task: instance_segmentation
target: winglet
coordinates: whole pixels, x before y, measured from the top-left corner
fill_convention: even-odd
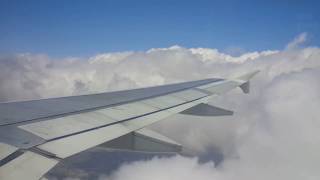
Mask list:
[[[244,93],[247,94],[250,92],[250,84],[249,80],[253,77],[258,73],[261,71],[259,70],[255,70],[257,71],[250,72],[238,77],[238,78],[235,79],[238,81],[243,83],[239,86]]]

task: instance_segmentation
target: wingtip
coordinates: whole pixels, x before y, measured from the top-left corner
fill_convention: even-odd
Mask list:
[[[237,81],[241,83],[241,85],[239,86],[244,93],[247,94],[250,92],[250,84],[249,80],[254,77],[254,76],[260,72],[260,70],[256,70],[238,77],[237,80]]]

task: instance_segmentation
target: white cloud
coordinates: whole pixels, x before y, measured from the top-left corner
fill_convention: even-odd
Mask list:
[[[320,104],[320,82],[318,78],[320,74],[320,49],[316,47],[310,47],[298,48],[306,40],[306,34],[302,34],[288,44],[285,50],[254,52],[249,52],[236,57],[220,52],[216,49],[198,48],[189,49],[177,46],[166,48],[152,49],[145,52],[125,52],[100,54],[88,59],[71,58],[59,60],[54,60],[44,55],[26,54],[0,58],[0,100],[5,101],[11,100],[70,95],[82,93],[97,92],[153,85],[219,76],[235,75],[256,69],[263,70],[253,81],[251,95],[243,95],[238,91],[234,91],[225,96],[216,99],[211,103],[234,109],[236,113],[234,116],[214,119],[196,119],[180,115],[175,118],[157,124],[153,127],[182,143],[199,154],[208,153],[213,149],[224,154],[224,161],[215,168],[211,162],[205,164],[199,163],[197,159],[180,157],[166,158],[155,158],[149,161],[143,161],[125,165],[111,175],[100,178],[117,180],[126,179],[156,179],[213,179],[225,180],[280,179],[319,179],[320,159],[318,153],[320,149],[320,117],[318,111]]]
[[[307,33],[305,32],[303,33],[302,33],[298,36],[293,39],[295,40],[293,40],[289,43],[287,44],[286,48],[287,50],[291,50],[296,48],[300,46],[299,45],[303,44],[307,39]]]
[[[195,178],[203,180],[210,180],[215,179],[218,175],[214,166],[214,163],[210,162],[203,164],[199,164],[196,158],[187,158],[179,156],[169,158],[154,158],[149,161],[140,161],[124,165],[122,168],[111,176],[101,176],[99,180],[119,179],[142,180],[162,180],[166,179],[183,180],[194,180]]]

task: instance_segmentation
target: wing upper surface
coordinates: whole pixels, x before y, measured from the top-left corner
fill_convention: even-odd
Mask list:
[[[163,95],[206,84],[214,82],[221,81],[221,79],[208,79],[204,80],[194,81],[189,82],[181,83],[159,86],[144,88],[129,90],[96,94],[75,96],[63,97],[46,99],[16,102],[0,103],[0,126],[7,125],[29,121],[48,117],[61,115],[100,108],[126,103],[139,100]]]

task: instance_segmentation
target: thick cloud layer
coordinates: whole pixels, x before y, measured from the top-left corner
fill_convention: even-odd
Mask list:
[[[26,54],[0,58],[0,101],[6,101],[70,95],[147,86],[210,77],[236,75],[257,69],[263,70],[252,82],[252,92],[248,95],[243,95],[238,91],[234,91],[226,95],[213,100],[212,104],[223,106],[234,110],[236,114],[231,117],[209,119],[193,118],[180,115],[157,124],[153,128],[177,140],[200,156],[208,157],[213,153],[221,153],[224,157],[222,163],[216,165],[211,161],[201,162],[194,158],[183,157],[179,156],[171,157],[154,158],[146,161],[138,161],[124,165],[110,175],[102,175],[100,179],[116,180],[129,179],[135,180],[152,179],[173,179],[177,180],[200,179],[236,180],[243,179],[320,179],[320,157],[318,153],[320,149],[320,116],[318,112],[320,105],[320,49],[316,47],[302,47],[303,43],[307,37],[305,33],[296,38],[286,46],[284,50],[270,50],[259,52],[249,52],[237,57],[222,53],[215,49],[197,48],[188,49],[177,46],[166,48],[153,49],[143,52],[127,52],[100,54],[88,59],[70,58],[55,60],[43,55]]]

